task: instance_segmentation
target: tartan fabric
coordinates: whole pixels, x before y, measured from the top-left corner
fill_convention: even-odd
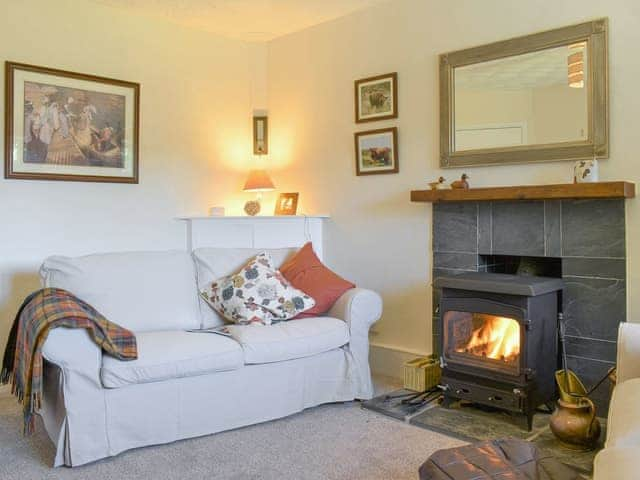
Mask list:
[[[51,288],[44,288],[29,295],[22,304],[13,323],[5,351],[0,376],[0,384],[12,383],[12,392],[23,405],[25,435],[34,431],[35,414],[41,407],[42,378],[43,370],[42,347],[51,329],[59,327],[74,328],[83,328],[87,330],[92,340],[107,353],[121,360],[133,360],[137,358],[137,347],[135,335],[130,331],[108,320],[95,309],[69,292],[61,289]]]

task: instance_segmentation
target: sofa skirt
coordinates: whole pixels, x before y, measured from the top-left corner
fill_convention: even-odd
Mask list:
[[[350,351],[344,347],[310,357],[280,362],[245,366],[236,370],[109,389],[99,388],[92,392],[75,391],[72,382],[65,382],[65,372],[52,364],[46,364],[47,386],[44,391],[41,415],[49,436],[56,446],[55,466],[77,466],[139,447],[173,442],[177,440],[206,435],[280,418],[320,404],[353,400],[361,387]],[[73,410],[72,405],[82,405],[82,394],[92,406],[79,414]],[[105,428],[96,428],[102,421]]]

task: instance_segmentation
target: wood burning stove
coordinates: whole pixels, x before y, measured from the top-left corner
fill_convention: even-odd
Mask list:
[[[562,279],[554,278],[473,272],[436,278],[435,287],[443,289],[440,304],[442,385],[444,389],[445,406],[458,399],[496,407],[519,414],[523,424],[531,431],[533,414],[538,406],[553,400],[555,392],[554,373],[557,367],[557,340],[558,292],[563,289]]]

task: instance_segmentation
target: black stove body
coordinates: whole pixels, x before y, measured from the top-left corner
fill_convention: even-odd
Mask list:
[[[557,341],[558,295],[563,286],[561,279],[553,278],[474,272],[437,278],[434,286],[443,290],[439,307],[442,334],[440,347],[445,406],[458,399],[491,406],[516,413],[524,426],[531,430],[533,414],[539,405],[551,402],[555,395],[555,372],[558,362]]]

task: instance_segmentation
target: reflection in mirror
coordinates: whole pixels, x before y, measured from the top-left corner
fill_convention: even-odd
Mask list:
[[[587,68],[587,41],[571,44],[454,68],[454,151],[465,151],[478,149],[582,141],[589,140],[589,91]]]

